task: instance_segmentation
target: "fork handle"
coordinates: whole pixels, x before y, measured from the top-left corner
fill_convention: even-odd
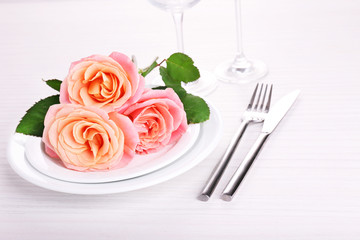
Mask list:
[[[236,191],[256,158],[262,147],[269,135],[269,133],[264,133],[262,132],[255,142],[246,156],[237,169],[225,188],[222,194],[221,198],[226,201],[231,201]]]
[[[243,120],[231,141],[225,153],[213,171],[211,175],[201,193],[198,199],[202,201],[207,201],[210,197],[214,191],[230,160],[244,132],[250,121],[248,120]]]

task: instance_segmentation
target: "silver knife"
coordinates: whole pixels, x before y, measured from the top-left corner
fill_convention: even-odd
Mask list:
[[[231,201],[235,193],[258,154],[269,135],[273,132],[276,127],[291,107],[297,98],[301,90],[297,90],[288,94],[280,99],[269,112],[264,122],[262,130],[260,135],[234,174],[222,193],[221,198],[226,201]]]

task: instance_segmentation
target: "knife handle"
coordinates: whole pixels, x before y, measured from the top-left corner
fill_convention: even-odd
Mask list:
[[[266,140],[269,135],[269,133],[264,133],[262,132],[255,142],[246,156],[237,169],[225,188],[220,198],[226,201],[231,201],[234,195],[240,184],[256,158]]]
[[[247,120],[243,120],[231,141],[225,153],[213,171],[198,199],[202,201],[207,201],[210,197],[214,191],[230,160],[232,156],[235,151],[238,144],[245,130],[249,123],[249,121]]]

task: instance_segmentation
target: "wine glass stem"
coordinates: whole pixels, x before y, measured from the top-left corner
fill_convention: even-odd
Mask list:
[[[183,33],[183,11],[173,11],[172,14],[176,30],[177,39],[178,51],[182,53],[184,53]]]
[[[237,47],[236,60],[240,60],[245,58],[244,51],[243,53],[242,38],[242,33],[241,14],[241,0],[235,0],[236,25],[237,41]]]

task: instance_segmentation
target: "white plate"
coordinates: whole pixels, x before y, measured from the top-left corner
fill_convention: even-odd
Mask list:
[[[145,155],[136,155],[128,165],[123,168],[100,172],[79,172],[65,168],[59,160],[49,157],[44,151],[44,147],[40,137],[27,137],[25,145],[25,152],[28,162],[38,171],[50,177],[65,181],[80,183],[102,183],[123,180],[140,176],[157,170],[166,166],[176,160],[187,152],[195,143],[199,135],[200,129],[200,124],[191,124],[187,131],[177,142],[162,149],[158,152]]]
[[[16,173],[26,180],[38,186],[48,189],[56,191],[77,194],[106,194],[124,192],[143,188],[160,183],[175,177],[187,171],[205,159],[215,148],[221,138],[222,124],[221,118],[219,112],[209,103],[211,113],[210,120],[200,124],[198,137],[196,141],[190,149],[175,161],[164,167],[150,173],[137,177],[120,181],[101,183],[87,184],[64,181],[53,178],[43,174],[31,166],[25,155],[25,148],[26,142],[32,137],[25,137],[19,134],[14,134],[9,141],[8,150],[8,159],[9,163]]]

